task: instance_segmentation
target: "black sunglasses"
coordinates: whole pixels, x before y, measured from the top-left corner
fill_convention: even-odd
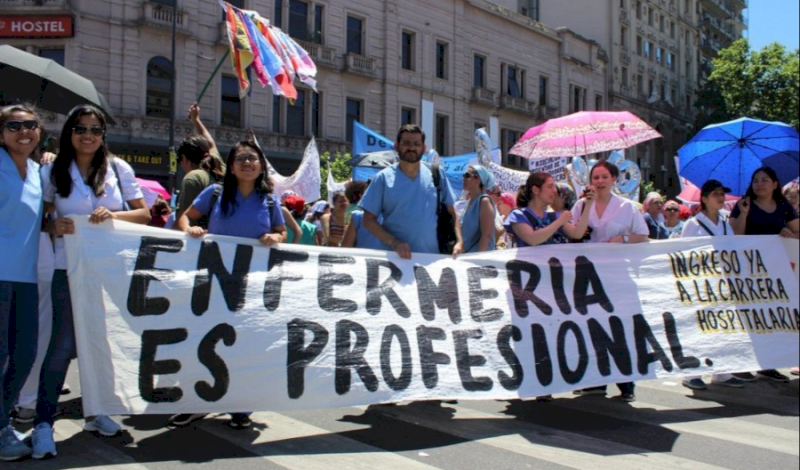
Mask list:
[[[93,126],[89,127],[81,125],[77,125],[73,127],[73,132],[78,135],[83,135],[87,133],[87,132],[91,132],[92,135],[97,136],[102,136],[104,133],[104,129],[100,126]]]
[[[11,132],[16,132],[20,131],[23,127],[28,130],[35,130],[39,127],[39,123],[35,120],[25,120],[23,121],[9,121],[5,123],[5,128]]]
[[[679,208],[675,207],[668,207],[670,208],[666,208],[665,211],[670,212],[679,212]]]
[[[461,176],[464,178],[477,178],[479,177],[478,174],[473,172],[467,171]]]

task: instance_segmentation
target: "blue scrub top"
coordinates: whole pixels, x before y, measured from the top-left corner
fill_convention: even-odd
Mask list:
[[[4,148],[0,146],[0,260],[0,281],[33,283],[37,283],[37,263],[43,211],[41,177],[38,164],[28,158],[26,180],[22,180],[13,160]]]
[[[437,233],[437,191],[434,184],[431,171],[427,164],[421,163],[420,170],[415,179],[410,179],[400,168],[398,162],[377,174],[359,203],[359,207],[377,216],[383,216],[383,227],[398,239],[409,244],[412,252],[425,253],[439,253]],[[441,200],[447,206],[454,205],[454,198],[447,178],[440,167]]]
[[[358,209],[351,212],[351,224],[353,224],[356,229],[356,238],[355,247],[388,251],[392,249],[383,243],[368,230],[363,224],[363,210]],[[379,217],[377,222],[381,223],[382,219]]]
[[[494,203],[488,195],[483,194],[477,199],[469,202],[461,220],[461,226],[463,243],[465,252],[478,252],[479,244],[481,238],[480,217],[480,212],[481,202],[483,198],[488,198],[494,209]],[[487,251],[495,250],[496,237],[494,223],[492,224],[492,236]]]
[[[223,216],[221,208],[222,193],[218,196],[213,208],[210,207],[212,196],[217,185],[211,185],[201,192],[191,205],[203,214],[209,214],[208,232],[214,234],[257,239],[267,233],[272,233],[272,228],[285,225],[285,221],[277,199],[274,194],[269,194],[265,197],[260,196],[254,190],[247,198],[243,198],[237,189],[235,197],[236,205],[231,205],[227,216]],[[267,198],[273,199],[273,206],[271,216]]]
[[[545,212],[544,218],[540,218],[532,211],[526,207],[522,209],[516,209],[511,212],[505,221],[504,226],[509,234],[514,235],[518,248],[530,246],[520,237],[515,234],[513,228],[513,224],[518,223],[522,223],[531,226],[534,231],[547,227],[558,219],[560,213],[554,212]],[[551,237],[539,245],[558,244],[569,243],[569,239],[561,226]],[[527,212],[531,216],[536,225],[532,225],[530,220],[524,215],[523,210]]]

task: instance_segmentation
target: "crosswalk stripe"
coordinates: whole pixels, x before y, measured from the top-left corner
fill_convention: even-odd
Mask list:
[[[79,463],[86,463],[87,454],[99,461],[105,466],[113,466],[115,470],[149,470],[147,466],[137,463],[132,457],[98,439],[97,445],[88,446],[80,457]],[[57,421],[54,427],[57,449],[61,441],[67,440],[84,431],[81,425],[74,421],[65,419],[62,419]],[[70,470],[95,470],[99,467],[97,465],[86,467],[69,466]],[[64,463],[65,457],[62,452],[56,458],[59,462]]]
[[[571,400],[568,407],[593,413],[643,424],[658,426],[683,434],[688,433],[784,453],[797,456],[800,452],[798,445],[800,438],[799,432],[756,423],[747,422],[734,418],[717,418],[695,411],[674,408],[638,401],[625,405],[637,409],[637,412],[623,413],[617,403],[601,399],[599,400]],[[665,422],[664,415],[658,413],[669,411],[669,422]]]
[[[483,412],[455,405],[456,415],[451,420],[436,420],[423,413],[410,413],[395,407],[380,408],[380,413],[402,421],[409,422],[455,436],[529,457],[580,470],[618,470],[622,468],[634,468],[644,470],[670,470],[681,469],[704,470],[721,470],[721,467],[680,457],[668,455],[574,433],[550,428],[530,423],[521,423],[516,419]]]
[[[783,396],[770,389],[763,391],[755,388],[764,385],[757,383],[746,384],[744,389],[722,389],[714,385],[709,385],[708,389],[695,392],[698,396],[711,400],[717,400],[722,402],[760,408],[780,413],[786,415],[796,416],[800,414],[800,404],[795,396]],[[692,391],[680,385],[681,380],[677,379],[673,382],[649,381],[637,382],[635,386],[686,396],[692,395]],[[769,393],[769,400],[765,400],[764,393]],[[784,385],[788,387],[792,385]]]
[[[330,470],[334,464],[331,456],[335,456],[335,467],[357,470],[373,470],[377,468],[384,470],[440,470],[437,468],[358,441],[344,437],[323,429],[275,412],[256,412],[251,417],[254,422],[268,423],[268,427],[259,431],[259,436],[253,441],[252,435],[229,429],[218,423],[207,420],[197,423],[203,430],[288,469],[305,470]],[[305,439],[306,443],[299,449],[297,439]]]

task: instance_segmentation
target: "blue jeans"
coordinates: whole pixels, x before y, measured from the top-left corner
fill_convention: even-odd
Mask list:
[[[60,394],[71,359],[76,357],[76,347],[71,299],[67,275],[65,270],[55,270],[52,285],[53,325],[51,338],[45,358],[42,365],[36,409],[37,415],[34,425],[44,422],[53,425],[53,418],[56,413]]]
[[[31,283],[0,281],[0,377],[3,386],[0,404],[0,429],[5,428],[9,423],[9,415],[32,368],[36,354],[38,326],[38,288],[36,283]]]

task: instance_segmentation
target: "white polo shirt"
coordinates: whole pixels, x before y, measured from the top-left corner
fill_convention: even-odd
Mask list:
[[[68,197],[61,197],[57,192],[56,186],[52,182],[50,176],[52,169],[52,163],[42,167],[42,184],[45,202],[54,203],[58,218],[69,215],[90,215],[97,207],[103,207],[115,212],[124,210],[124,201],[128,201],[143,198],[143,194],[135,177],[134,171],[127,162],[116,158],[110,158],[108,171],[105,176],[105,193],[99,197],[95,195],[93,189],[85,183],[75,162],[71,164],[69,169],[72,180],[72,189]],[[55,245],[55,269],[66,269],[67,265],[63,238],[57,238]],[[117,177],[118,170],[123,194],[120,194]]]

